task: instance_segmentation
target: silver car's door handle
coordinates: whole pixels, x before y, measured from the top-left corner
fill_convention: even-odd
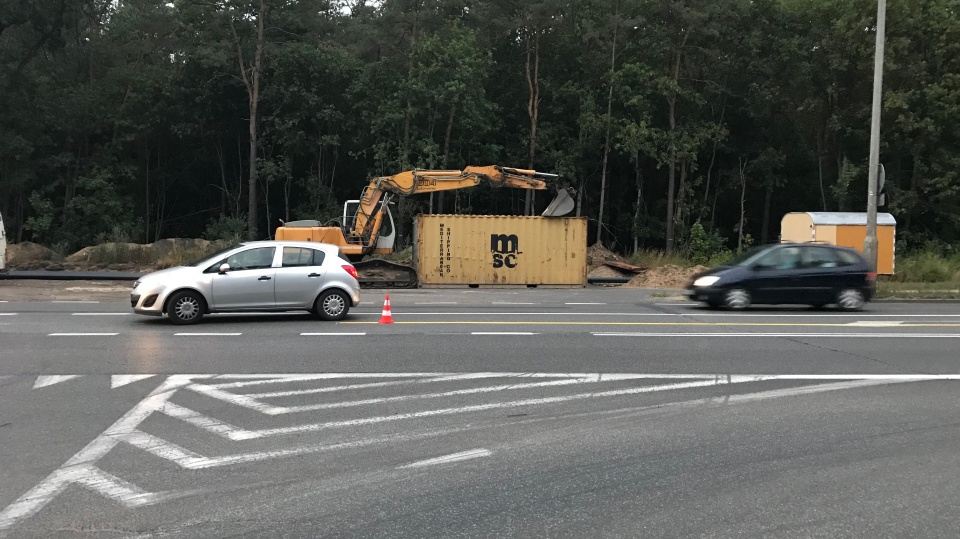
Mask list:
[[[321,275],[317,273],[312,273],[307,276],[310,278],[320,277]]]
[[[262,281],[268,281],[272,279],[271,277],[267,276],[262,276],[257,280]]]

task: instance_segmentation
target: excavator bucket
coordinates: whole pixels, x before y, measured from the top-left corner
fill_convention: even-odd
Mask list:
[[[545,217],[560,217],[568,214],[575,209],[575,202],[566,189],[557,187],[557,194],[541,215]]]

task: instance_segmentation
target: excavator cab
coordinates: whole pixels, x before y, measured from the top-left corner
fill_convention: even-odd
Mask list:
[[[391,253],[396,241],[396,230],[389,203],[381,203],[381,210],[384,214],[374,250],[386,249]],[[344,237],[348,235],[350,231],[354,229],[357,213],[360,208],[360,200],[347,200],[344,205],[342,224],[344,232]]]

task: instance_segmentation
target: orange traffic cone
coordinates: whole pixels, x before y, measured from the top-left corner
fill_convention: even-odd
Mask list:
[[[378,324],[393,324],[394,322],[392,315],[389,295],[386,295],[385,298],[384,305],[381,318]]]

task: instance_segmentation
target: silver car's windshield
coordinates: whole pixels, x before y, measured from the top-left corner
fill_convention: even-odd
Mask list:
[[[228,252],[243,246],[245,244],[237,244],[221,250],[215,253],[193,261],[184,264],[184,266],[189,266],[194,267],[201,266],[205,264],[211,264]]]

